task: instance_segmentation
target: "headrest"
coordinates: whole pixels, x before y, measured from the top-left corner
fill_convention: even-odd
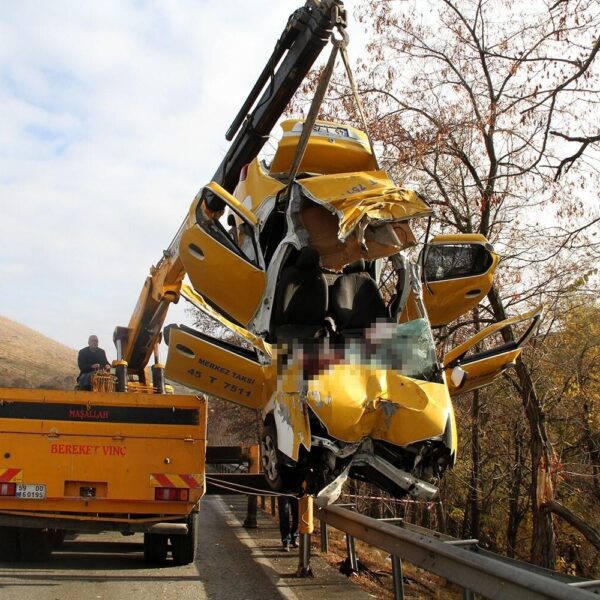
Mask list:
[[[319,266],[320,255],[316,250],[310,247],[303,247],[300,251],[295,263],[298,268],[307,270],[309,269],[313,269]]]
[[[365,272],[366,268],[364,259],[360,259],[352,263],[351,263],[343,268],[343,273],[346,274],[354,273],[358,273]]]

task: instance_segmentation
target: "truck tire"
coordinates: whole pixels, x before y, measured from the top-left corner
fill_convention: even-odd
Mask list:
[[[15,527],[0,527],[0,562],[15,562],[20,560],[21,558],[19,535],[19,530]]]
[[[172,558],[175,565],[186,565],[194,562],[196,550],[197,522],[197,513],[191,513],[188,517],[187,521],[188,527],[188,533],[184,535],[174,535],[170,537]]]
[[[168,549],[168,539],[167,535],[144,533],[144,559],[147,564],[157,566],[165,565]]]
[[[51,550],[50,536],[47,529],[29,528],[23,527],[19,529],[19,535],[21,554],[21,560],[28,562],[41,562],[46,561],[50,558]]]
[[[62,547],[66,534],[66,530],[54,529],[49,531],[50,538],[50,542],[52,550],[58,549]]]

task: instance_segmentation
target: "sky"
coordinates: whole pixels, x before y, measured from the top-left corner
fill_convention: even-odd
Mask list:
[[[224,134],[270,54],[290,15],[304,0],[175,0],[168,2],[145,0],[104,0],[100,2],[21,0],[1,5],[0,24],[0,314],[73,348],[84,347],[90,334],[97,334],[110,359],[116,357],[111,335],[116,325],[127,325],[150,266],[156,263],[176,232],[199,188],[209,182],[228,147]],[[182,300],[168,315],[166,323],[186,321]],[[350,17],[357,0],[345,2],[350,16],[349,33],[360,28]]]

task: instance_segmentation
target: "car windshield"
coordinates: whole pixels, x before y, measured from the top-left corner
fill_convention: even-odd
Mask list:
[[[430,327],[426,319],[417,319],[403,324],[379,322],[366,332],[365,339],[361,341],[363,348],[363,355],[370,365],[379,368],[396,370],[405,375],[413,378],[431,381],[436,377],[437,370],[437,362],[434,342]]]

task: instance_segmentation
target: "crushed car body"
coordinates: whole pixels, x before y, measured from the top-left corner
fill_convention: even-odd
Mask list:
[[[237,345],[185,327],[169,326],[168,376],[198,390],[262,411],[264,426],[262,458],[266,478],[275,490],[321,492],[330,502],[340,481],[349,476],[369,481],[399,497],[408,494],[431,500],[436,494],[435,482],[456,459],[457,438],[451,395],[479,380],[488,384],[515,360],[525,339],[514,344],[506,361],[490,352],[481,362],[471,356],[463,368],[458,354],[452,353],[444,363],[438,360],[431,325],[443,325],[474,307],[489,292],[498,258],[484,236],[437,236],[426,246],[416,264],[409,262],[407,250],[416,245],[410,221],[429,215],[432,209],[415,191],[396,187],[385,173],[374,169],[368,144],[361,143],[361,132],[342,124],[318,122],[307,146],[301,178],[286,186],[279,182],[288,164],[276,153],[270,167],[256,159],[243,170],[234,195],[213,182],[201,190],[192,204],[181,239],[180,256],[192,285],[183,289],[184,296],[245,342]],[[396,278],[395,295],[385,303],[380,289],[383,262]],[[284,132],[301,132],[301,120],[283,123]],[[454,385],[451,369],[459,367],[466,376]],[[335,172],[342,168],[366,167],[365,172]],[[225,219],[217,201],[224,203],[233,218]],[[293,136],[283,136],[286,152]],[[337,161],[347,150],[349,159]],[[537,320],[538,311],[526,317]]]
[[[430,204],[415,190],[398,185],[380,168],[366,130],[316,118],[338,52],[342,54],[350,81],[345,12],[341,0],[307,0],[290,18],[270,58],[225,137],[232,143],[211,181],[198,192],[179,231],[145,285],[131,325],[116,332],[123,356],[151,353],[168,304],[184,296],[219,326],[202,330],[172,324],[163,330],[168,349],[166,376],[205,393],[260,411],[263,424],[261,461],[267,481],[275,491],[316,494],[324,505],[334,500],[348,476],[370,482],[398,497],[409,495],[427,499],[435,498],[439,477],[456,462],[457,436],[451,397],[491,382],[514,363],[540,316],[539,309],[523,317],[527,331],[516,342],[493,344],[509,321],[479,335],[442,359],[437,350],[431,328],[443,326],[475,307],[489,293],[499,258],[483,235],[439,235],[426,242],[415,259],[417,242],[411,226],[419,219],[433,218]],[[282,136],[269,163],[258,154],[323,47],[330,46],[331,56],[321,75],[306,118],[281,121]],[[352,83],[356,103],[362,116],[361,102]],[[185,273],[191,285],[181,283]]]

